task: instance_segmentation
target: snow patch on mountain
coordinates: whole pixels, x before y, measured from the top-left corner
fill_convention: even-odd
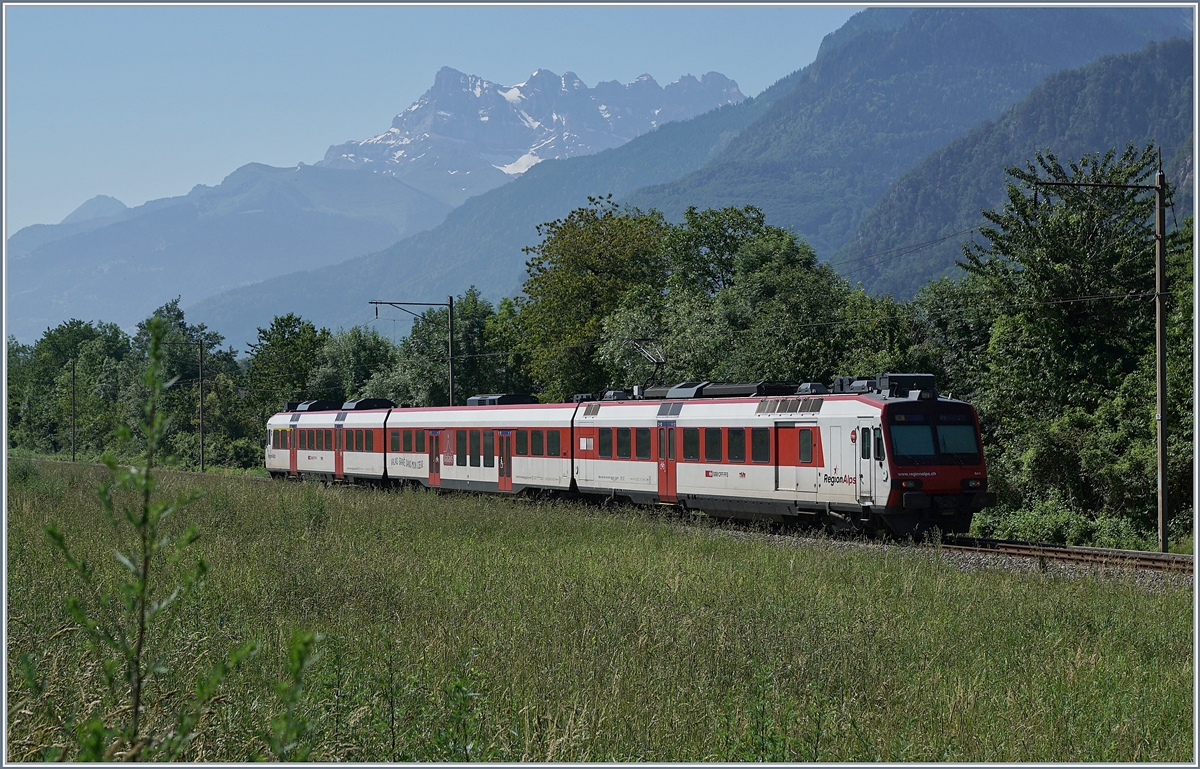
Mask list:
[[[539,68],[524,82],[507,87],[445,66],[436,74],[433,86],[413,104],[395,116],[391,128],[377,136],[330,147],[320,165],[338,168],[364,168],[402,178],[405,182],[453,205],[521,174],[543,160],[590,154],[616,147],[668,121],[685,119],[744,99],[735,82],[713,71],[698,79],[688,74],[663,88],[647,73],[626,84],[608,80],[589,88],[573,71],[560,75]],[[445,186],[451,171],[461,172],[453,186]],[[476,172],[465,186],[457,181],[470,171]]]

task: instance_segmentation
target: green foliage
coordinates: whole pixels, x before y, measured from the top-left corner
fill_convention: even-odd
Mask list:
[[[74,732],[78,755],[68,757],[91,761],[118,756],[129,760],[158,756],[173,758],[186,748],[200,719],[224,678],[256,648],[251,644],[239,648],[198,683],[194,698],[179,712],[176,727],[162,733],[146,732],[141,722],[145,686],[166,671],[162,650],[155,647],[155,629],[177,602],[193,597],[205,580],[207,565],[203,558],[184,568],[174,588],[161,588],[156,571],[162,567],[162,554],[170,564],[179,565],[200,534],[194,525],[172,532],[166,525],[168,519],[196,496],[183,494],[170,501],[155,497],[155,459],[166,441],[170,419],[162,407],[165,392],[175,381],[162,379],[167,357],[163,343],[170,330],[166,320],[155,316],[144,327],[148,361],[142,383],[149,394],[144,402],[139,426],[146,454],[141,467],[121,467],[110,455],[104,458],[110,477],[100,488],[101,509],[119,539],[131,545],[128,556],[119,549],[113,552],[123,571],[115,587],[88,560],[74,557],[60,528],[50,523],[44,532],[82,583],[84,596],[72,595],[65,600],[66,612],[82,632],[88,650],[100,666],[110,705],[125,701],[126,721],[119,726],[95,706],[87,713],[70,712],[64,719],[45,697],[45,687],[27,656],[22,658],[25,681],[62,729]],[[127,429],[120,430],[124,439],[131,437]],[[30,474],[19,473],[23,482]]]
[[[589,206],[574,210],[564,218],[537,226],[541,242],[524,250],[531,256],[527,264],[528,274],[520,304],[521,350],[527,357],[531,373],[544,387],[543,399],[556,402],[573,393],[603,391],[608,376],[594,358],[604,318],[615,309],[626,292],[638,286],[661,290],[665,286],[667,264],[660,251],[660,243],[669,228],[659,213],[620,209],[609,198],[589,198]]]
[[[323,328],[319,330],[310,322],[293,313],[274,317],[269,327],[257,329],[257,342],[248,344],[249,362],[246,379],[265,424],[265,416],[275,412],[287,401],[325,396],[314,395],[311,373],[316,357],[331,339],[329,331]]]
[[[683,224],[669,228],[661,247],[671,270],[663,292],[650,285],[632,288],[604,322],[604,342],[597,353],[613,383],[629,385],[656,380],[659,384],[683,381],[753,381],[764,379],[827,382],[840,373],[872,373],[904,366],[911,324],[904,309],[888,299],[874,299],[850,287],[829,266],[818,264],[814,251],[792,233],[765,224],[762,212],[751,207],[699,212],[689,208]],[[665,361],[655,367],[630,342],[653,346]]]
[[[356,326],[349,329],[335,333],[326,340],[311,363],[308,392],[311,397],[321,397],[340,402],[363,396],[368,382],[375,373],[393,365],[396,359],[396,349],[390,340],[380,334],[377,329]]]
[[[1108,188],[1039,188],[1036,207],[1032,188],[1038,179],[1115,184],[1147,184],[1158,161],[1154,146],[1139,151],[1131,146],[1122,153],[1091,154],[1064,168],[1051,153],[1039,153],[1025,169],[1013,168],[1005,209],[984,214],[996,226],[983,230],[990,244],[964,249],[969,277],[958,283],[943,282],[925,289],[915,302],[926,338],[917,357],[928,360],[979,407],[992,488],[1000,496],[1001,508],[978,517],[976,531],[1028,538],[1044,537],[1072,544],[1114,542],[1143,547],[1157,527],[1155,405],[1153,199],[1143,191]],[[1192,223],[1190,218],[1167,241],[1169,302],[1167,341],[1168,518],[1190,520],[1194,503],[1190,485],[1193,442],[1191,372]]]
[[[307,741],[309,737],[309,725],[298,710],[305,696],[304,677],[309,668],[322,656],[314,649],[322,639],[321,635],[308,630],[297,630],[293,634],[288,653],[288,680],[277,684],[276,692],[285,706],[285,712],[272,719],[269,746],[274,757],[281,761],[305,761],[309,759],[311,748]]]

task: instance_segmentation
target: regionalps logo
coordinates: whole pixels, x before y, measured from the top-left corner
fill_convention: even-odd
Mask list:
[[[725,471],[721,471],[705,470],[705,477],[721,478],[725,478],[729,477],[729,472]]]
[[[824,475],[823,477],[824,483],[833,485],[840,484],[856,485],[856,479],[849,475],[836,476]]]

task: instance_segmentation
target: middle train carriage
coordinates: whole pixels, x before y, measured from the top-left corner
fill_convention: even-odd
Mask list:
[[[632,398],[619,391],[562,404],[539,404],[527,395],[474,396],[466,407],[396,408],[388,401],[358,400],[338,405],[317,401],[293,405],[270,420],[266,465],[273,474],[336,480],[418,483],[426,487],[514,493],[530,490],[569,491],[646,504],[670,504],[716,516],[774,520],[807,520],[839,528],[882,530],[903,536],[936,527],[944,531],[966,532],[974,512],[991,503],[975,411],[969,404],[936,395],[931,375],[886,375],[877,378],[838,378],[832,393],[820,383],[686,383],[670,388],[653,388]]]

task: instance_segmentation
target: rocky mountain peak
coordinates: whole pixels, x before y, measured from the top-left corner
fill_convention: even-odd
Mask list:
[[[548,69],[537,69],[524,82],[506,86],[444,66],[435,75],[433,85],[416,102],[395,116],[389,131],[369,139],[332,146],[318,165],[342,168],[363,168],[400,177],[407,183],[453,205],[515,177],[545,159],[589,154],[618,146],[666,122],[685,119],[744,99],[735,81],[712,71],[698,80],[689,74],[663,88],[647,73],[626,84],[608,80],[590,88],[571,70],[559,75]]]

